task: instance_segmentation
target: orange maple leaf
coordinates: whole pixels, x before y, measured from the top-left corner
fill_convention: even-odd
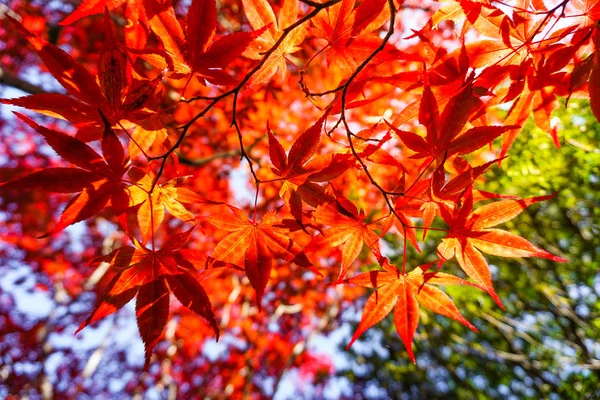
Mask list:
[[[271,168],[273,173],[281,178],[283,182],[280,193],[290,207],[291,214],[300,222],[302,221],[302,200],[312,206],[316,207],[326,201],[335,199],[318,183],[330,181],[341,175],[356,162],[349,154],[337,154],[315,155],[320,140],[322,127],[327,117],[327,113],[295,140],[287,155],[283,147],[271,131],[267,129],[269,144],[269,156],[274,168]]]
[[[284,29],[296,22],[298,11],[298,0],[284,0],[277,19],[270,4],[265,0],[242,0],[246,16],[251,26],[256,30],[266,27],[266,31],[247,48],[244,55],[255,60],[263,59],[263,53],[273,47],[282,34]],[[275,81],[281,84],[284,80],[287,69],[286,64],[286,57],[300,50],[299,45],[304,39],[307,30],[302,26],[298,26],[289,34],[285,38],[277,48],[268,58],[260,70],[252,77],[251,86],[257,86],[268,81],[276,74]]]
[[[178,177],[154,186],[155,176],[152,172],[147,173],[139,168],[133,168],[128,172],[128,176],[134,184],[128,188],[130,199],[130,206],[140,206],[137,210],[137,220],[143,244],[148,243],[155,231],[163,221],[165,217],[165,209],[173,216],[185,222],[195,223],[195,216],[191,212],[187,210],[184,204],[196,204],[209,202],[189,189],[181,186],[187,177]]]
[[[315,237],[312,242],[308,245],[307,249],[318,249],[324,246],[335,247],[343,245],[342,250],[342,259],[340,272],[338,280],[345,278],[348,269],[351,265],[358,257],[365,243],[370,248],[378,259],[381,257],[379,245],[379,236],[373,230],[378,228],[377,223],[365,221],[365,215],[364,210],[358,211],[355,205],[344,198],[337,198],[337,211],[333,206],[326,204],[317,208],[313,215],[316,220],[321,223],[332,227],[323,231],[323,235]]]
[[[512,233],[491,227],[512,219],[518,215],[528,206],[535,203],[553,198],[555,195],[516,200],[510,199],[484,205],[472,212],[473,200],[472,190],[470,186],[466,192],[464,202],[462,206],[451,209],[447,206],[442,206],[440,210],[442,218],[450,226],[449,235],[438,245],[437,252],[439,257],[443,260],[448,260],[456,256],[458,263],[468,276],[489,293],[499,306],[503,308],[502,304],[493,287],[489,266],[480,251],[497,256],[508,257],[540,257],[560,262],[568,262],[563,258],[559,257],[535,246],[523,238]]]
[[[380,45],[381,39],[375,32],[389,19],[389,12],[386,7],[388,0],[373,0],[361,2],[359,6],[355,8],[356,0],[344,0],[320,12],[312,21],[314,26],[312,30],[315,36],[327,40],[326,59],[328,67],[333,64],[340,67],[345,73],[349,74]]]
[[[411,359],[414,364],[415,358],[412,349],[412,341],[419,322],[419,303],[434,312],[456,320],[476,332],[476,328],[463,317],[451,299],[442,291],[432,285],[463,285],[478,286],[455,276],[439,272],[426,272],[435,262],[419,266],[407,273],[402,273],[386,259],[382,265],[383,270],[372,271],[366,272],[345,280],[344,282],[377,289],[368,299],[365,305],[360,322],[347,348],[351,346],[360,336],[390,313],[394,307],[394,323]]]
[[[450,157],[468,154],[488,144],[501,135],[521,128],[515,125],[495,126],[480,126],[471,128],[462,133],[469,120],[483,103],[473,92],[473,82],[468,83],[450,98],[441,115],[439,114],[438,103],[427,81],[427,71],[422,75],[425,82],[418,115],[419,123],[425,126],[427,131],[425,138],[412,132],[401,130],[389,124],[398,137],[408,148],[416,153],[412,158],[425,158],[429,160],[444,161]]]
[[[260,309],[263,293],[269,279],[274,257],[278,257],[320,274],[312,265],[302,250],[300,246],[287,236],[288,230],[277,225],[279,221],[274,212],[270,212],[265,215],[261,222],[256,222],[248,218],[245,212],[233,206],[228,206],[234,215],[213,215],[208,218],[208,222],[218,228],[230,232],[227,236],[222,239],[215,248],[211,256],[216,259],[228,262],[238,266],[244,268],[252,286],[256,292],[258,305]]]

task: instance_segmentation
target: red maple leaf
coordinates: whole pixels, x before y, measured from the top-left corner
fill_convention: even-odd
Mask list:
[[[134,122],[146,119],[150,115],[143,108],[153,94],[162,77],[152,80],[131,79],[131,69],[126,52],[122,49],[115,36],[109,15],[105,12],[105,28],[106,38],[105,47],[99,65],[100,84],[94,76],[62,49],[36,36],[17,22],[13,21],[33,46],[49,71],[67,91],[69,95],[50,93],[42,93],[14,99],[2,99],[0,102],[30,109],[46,115],[66,119],[78,128],[78,136],[86,141],[99,139],[102,135],[105,123],[98,111],[114,126],[124,119]]]
[[[471,128],[463,133],[464,127],[480,106],[481,102],[473,92],[473,83],[469,82],[460,90],[450,98],[441,115],[439,114],[438,103],[427,81],[426,71],[423,75],[425,82],[419,110],[419,122],[426,127],[427,132],[425,138],[412,132],[401,130],[393,126],[389,125],[399,138],[408,148],[416,153],[412,158],[426,158],[441,161],[457,155],[462,155],[470,153],[488,144],[501,135],[512,130],[519,129],[519,126],[508,125],[504,126],[480,126]]]
[[[348,154],[337,154],[315,155],[320,140],[322,127],[328,114],[324,114],[318,121],[299,136],[295,141],[287,154],[281,144],[268,128],[267,132],[269,140],[269,156],[274,168],[270,169],[284,182],[279,193],[290,206],[291,213],[298,221],[302,221],[302,212],[301,199],[311,206],[316,207],[326,201],[335,199],[318,184],[332,180],[339,176],[355,164],[355,160]]]
[[[162,3],[156,0],[145,0],[145,8],[151,30],[158,36],[170,59],[161,63],[157,53],[145,58],[151,63],[161,68],[169,67],[176,75],[184,75],[195,74],[202,83],[209,82],[216,85],[230,85],[236,82],[234,78],[222,69],[241,55],[252,41],[262,33],[265,29],[249,32],[238,32],[219,38],[215,38],[217,23],[217,8],[215,0],[193,0],[189,9],[185,32],[177,19],[171,3]]]
[[[313,26],[312,33],[318,38],[324,39],[327,43],[326,52],[327,65],[335,65],[339,67],[346,73],[350,73],[380,45],[380,39],[376,32],[389,18],[389,13],[386,8],[387,0],[379,0],[363,1],[356,7],[356,0],[343,0],[321,12],[312,20]]]
[[[219,330],[208,295],[198,281],[195,272],[200,269],[206,273],[215,268],[229,267],[238,268],[233,265],[215,259],[193,250],[181,249],[193,229],[174,235],[168,239],[160,250],[150,250],[133,238],[134,247],[128,246],[120,248],[105,256],[96,259],[95,262],[109,262],[116,274],[101,297],[98,305],[81,325],[76,333],[88,325],[117,311],[137,295],[136,312],[139,332],[145,344],[146,366],[148,365],[154,347],[166,325],[169,313],[170,293],[174,295],[183,305],[209,322],[218,340]]]
[[[100,156],[96,151],[81,141],[64,133],[41,126],[31,119],[21,114],[14,113],[45,138],[47,143],[58,155],[78,168],[50,168],[39,170],[19,179],[5,183],[2,187],[6,189],[12,188],[29,189],[39,188],[53,192],[66,193],[80,193],[69,201],[57,225],[44,236],[61,231],[67,226],[90,217],[100,212],[110,202],[116,215],[126,212],[129,202],[129,197],[126,185],[122,179],[123,175],[129,167],[129,159],[125,157],[123,146],[107,122],[101,144],[104,157]]]

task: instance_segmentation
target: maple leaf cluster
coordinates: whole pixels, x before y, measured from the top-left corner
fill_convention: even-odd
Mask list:
[[[0,187],[4,196],[27,190],[72,194],[59,218],[41,237],[57,236],[69,225],[102,215],[124,233],[124,245],[90,260],[90,265],[110,264],[98,304],[79,329],[112,314],[136,297],[136,316],[148,363],[169,319],[170,295],[206,322],[218,339],[221,325],[210,300],[226,289],[210,282],[225,276],[246,276],[260,310],[270,290],[287,279],[373,288],[351,343],[391,312],[398,332],[413,362],[412,342],[419,322],[420,306],[476,329],[461,314],[454,302],[437,286],[468,285],[488,293],[501,308],[486,255],[509,257],[537,257],[567,261],[510,232],[496,228],[536,202],[551,199],[553,194],[523,199],[476,189],[486,170],[500,165],[530,115],[559,147],[560,134],[551,117],[560,97],[589,97],[595,117],[600,119],[600,3],[596,1],[518,1],[512,6],[499,6],[492,2],[455,1],[432,5],[434,11],[417,27],[404,26],[402,16],[411,9],[398,0],[241,1],[192,0],[188,7],[166,0],[84,1],[60,23],[65,28],[95,22],[88,36],[101,42],[99,54],[86,58],[64,49],[22,20],[6,15],[11,30],[35,50],[44,67],[64,89],[62,93],[44,92],[0,101],[50,117],[37,119],[15,112],[24,129],[34,129],[66,164],[19,172]],[[408,268],[408,246],[418,251],[430,230],[445,232],[429,264]],[[393,266],[381,245],[384,234],[403,244],[402,265]],[[248,176],[250,188],[230,182],[235,170]],[[454,258],[462,271],[449,274]],[[241,192],[253,199],[245,203],[235,196]]]

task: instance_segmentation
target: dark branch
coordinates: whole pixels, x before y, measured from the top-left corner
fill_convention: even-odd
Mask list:
[[[31,94],[35,94],[46,93],[42,88],[33,84],[22,79],[10,72],[5,70],[0,67],[0,84],[18,89],[24,92]]]

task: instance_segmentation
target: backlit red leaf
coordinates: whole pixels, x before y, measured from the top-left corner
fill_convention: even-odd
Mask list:
[[[210,301],[206,292],[194,277],[186,273],[182,274],[167,275],[166,280],[172,292],[181,303],[183,305],[208,321],[215,332],[218,340],[219,336],[219,330],[217,322],[214,315]]]
[[[187,58],[191,66],[196,66],[199,62],[199,58],[207,51],[216,31],[217,21],[217,8],[215,0],[193,0],[188,11],[186,27],[187,47]]]
[[[169,302],[170,298],[168,289],[164,279],[159,278],[143,285],[139,290],[136,301],[136,313],[138,329],[144,343],[145,349],[145,362],[146,368],[149,364],[152,351],[161,335],[167,322],[169,313]]]

